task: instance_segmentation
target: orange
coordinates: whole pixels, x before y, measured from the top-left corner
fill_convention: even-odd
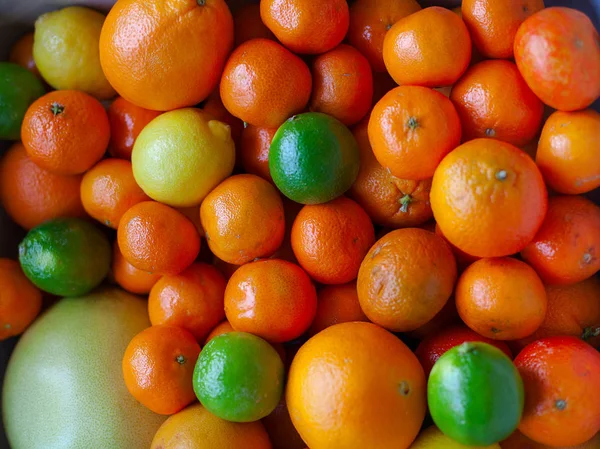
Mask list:
[[[121,97],[117,97],[110,106],[107,111],[110,124],[110,141],[108,151],[114,157],[131,160],[131,155],[135,141],[144,127],[160,114],[160,112],[150,110],[137,106]]]
[[[285,227],[283,204],[278,192],[270,183],[255,175],[242,174],[230,177],[217,186],[203,201],[200,208],[201,221],[209,247],[214,255],[226,262],[241,265],[257,258],[271,256],[282,243]]]
[[[204,231],[201,224],[200,219],[200,205],[184,208],[176,208],[179,212],[186,216],[195,226],[197,230],[200,237],[204,237]]]
[[[290,341],[302,335],[310,326],[315,316],[317,304],[316,292],[308,275],[298,266],[289,262],[277,259],[270,259],[250,263],[242,266],[233,274],[228,283],[225,293],[225,312],[228,320],[236,331],[249,332],[274,343]]]
[[[274,449],[304,449],[306,446],[292,423],[287,406],[285,402],[284,397],[270,415],[261,420],[268,434]]]
[[[444,156],[460,144],[461,136],[461,127],[458,115],[450,100],[440,93],[429,88],[414,86],[402,86],[391,89],[374,107],[369,120],[368,134],[374,155],[382,166],[390,170],[391,174],[403,179],[421,180],[432,177],[436,168]]]
[[[225,107],[221,99],[219,86],[207,97],[208,98],[204,101],[202,109],[215,119],[229,125],[232,139],[237,143],[239,142],[244,126],[243,122],[238,118],[233,116]]]
[[[316,57],[312,64],[313,89],[309,106],[311,111],[320,112],[333,116],[347,126],[353,125],[362,119],[370,110],[373,96],[373,78],[371,68],[367,59],[356,49],[348,45],[343,44],[330,51]]]
[[[462,320],[473,330],[482,336],[496,340],[513,340],[529,336],[540,327],[546,314],[547,300],[544,285],[533,269],[525,263],[513,258],[504,257],[479,260],[470,265],[459,278],[456,288],[455,296],[457,309]]]
[[[360,265],[367,252],[374,242],[375,238],[373,226],[368,215],[356,202],[345,197],[340,197],[327,203],[304,206],[295,219],[291,233],[291,242],[293,251],[298,262],[315,281],[325,284],[343,284],[356,279]]]
[[[544,0],[512,0],[508,1],[486,0],[462,0],[462,17],[470,32],[473,42],[481,54],[487,58],[511,59],[513,55],[513,45],[518,28],[525,19],[544,8]]]
[[[239,155],[243,169],[248,173],[256,175],[268,181],[272,182],[272,178],[270,173],[268,159],[271,142],[278,128],[266,128],[256,127],[249,124],[242,130],[240,144],[238,148]]]
[[[140,0],[122,0],[113,6],[106,18],[100,38],[100,61],[106,78],[119,94],[130,102],[147,109],[166,111],[196,105],[205,99],[216,86],[225,63],[233,44],[233,18],[224,0],[165,0],[155,4]]]
[[[80,196],[81,175],[69,176],[58,175],[39,168],[28,156],[22,143],[15,143],[3,156],[0,160],[0,202],[12,220],[25,229],[30,229],[48,220],[59,217],[84,217],[85,215]]]
[[[58,174],[71,175],[83,173],[89,169],[102,158],[108,146],[110,135],[110,126],[106,111],[100,102],[91,96],[79,91],[53,91],[36,100],[29,108],[22,123],[21,137],[26,150],[31,159],[40,167]]]
[[[442,330],[454,325],[462,324],[456,308],[454,296],[451,296],[444,306],[441,311],[436,314],[432,319],[423,325],[412,331],[406,334],[411,338],[419,340],[423,340],[438,334]]]
[[[274,128],[278,127],[288,118],[303,111],[309,101],[312,83],[310,71],[304,61],[274,41],[266,39],[253,39],[241,45],[233,51],[224,69],[220,85],[221,98],[228,111],[245,122],[256,126]]]
[[[225,334],[231,332],[235,331],[234,330],[230,323],[226,320],[224,321],[223,321],[213,328],[206,338],[204,343],[205,345],[209,342],[214,338],[220,335]]]
[[[530,439],[517,430],[507,439],[499,443],[501,448],[502,449],[598,449],[600,446],[600,433],[590,440],[580,445],[567,447],[563,446],[559,447],[553,446],[548,446],[534,441]]]
[[[198,341],[203,341],[212,329],[225,318],[224,307],[224,295],[226,282],[222,274],[213,266],[203,263],[194,263],[178,275],[164,275],[153,287],[148,298],[148,308],[150,320],[153,325],[169,325],[178,326],[191,332]]]
[[[29,280],[22,271],[18,262],[0,257],[0,341],[21,334],[35,319],[41,310],[42,304],[42,294]]]
[[[134,337],[126,348],[122,363],[123,375],[126,387],[135,399],[154,412],[160,414],[169,415],[178,412],[196,399],[192,384],[192,376],[196,361],[200,352],[200,347],[190,332],[176,326],[151,326]]]
[[[418,228],[407,228],[393,231],[385,235],[371,248],[361,264],[357,282],[358,295],[361,307],[368,318],[373,322],[387,329],[397,332],[404,332],[414,330],[428,322],[442,309],[452,293],[457,274],[456,262],[449,247],[443,239],[435,234]]]
[[[583,111],[569,112],[555,112],[549,117],[544,125],[537,149],[536,162],[542,173],[546,182],[551,189],[564,194],[582,194],[600,187],[600,148],[593,143],[600,140],[600,114],[594,110],[588,109]]]
[[[310,335],[314,335],[331,326],[341,323],[357,321],[369,321],[360,306],[356,285],[356,282],[351,282],[346,284],[326,286],[319,290],[317,295],[318,301],[316,315],[309,331]]]
[[[416,357],[396,336],[371,323],[353,322],[330,327],[313,337],[300,348],[291,365],[286,392],[286,399],[292,421],[301,436],[311,449],[328,449],[333,447],[342,449],[387,448],[407,449],[418,434],[425,415],[426,405],[426,384],[423,370]]]
[[[309,54],[319,54],[324,53],[340,44],[348,31],[349,23],[349,9],[346,0],[324,0],[317,2],[310,0],[261,0],[260,5],[261,17],[266,26],[272,31],[279,41],[294,53]]]
[[[557,196],[549,199],[548,212],[540,229],[533,239],[521,252],[522,258],[535,269],[545,283],[554,284],[566,284],[580,282],[594,275],[600,268],[600,207],[585,198],[577,196]]]
[[[464,141],[482,137],[496,138],[517,146],[525,145],[536,137],[541,126],[544,109],[543,103],[539,100],[527,85],[520,74],[516,65],[510,61],[500,60],[487,60],[479,63],[469,68],[462,78],[453,86],[450,98],[455,106],[461,121]]]
[[[35,75],[41,78],[39,71],[33,57],[33,51],[34,33],[30,32],[23,35],[13,46],[10,52],[8,61],[19,65],[27,69]]]
[[[152,273],[169,274],[178,274],[190,265],[197,257],[200,247],[200,238],[194,224],[181,213],[163,204],[151,201],[137,203],[125,213],[121,219],[117,233],[119,247],[125,259],[138,269]]]
[[[400,85],[415,85],[432,87],[449,86],[455,83],[466,70],[471,60],[472,46],[470,35],[461,17],[447,9],[439,7],[429,7],[401,19],[394,24],[385,36],[383,48],[383,56],[386,68],[394,80]]]
[[[363,120],[352,130],[359,147],[360,155],[360,169],[356,180],[350,189],[349,194],[367,213],[372,220],[379,225],[394,228],[418,226],[430,220],[433,216],[429,199],[431,179],[417,181],[401,179],[394,176],[378,162],[374,155],[369,141],[367,129],[368,120]]]
[[[383,59],[383,45],[385,36],[389,29],[399,20],[422,9],[415,0],[357,0],[350,6],[350,23],[347,37],[350,44],[361,52],[368,60],[373,70],[377,72],[385,72],[386,68]]]
[[[129,292],[140,295],[146,295],[150,292],[152,288],[161,277],[158,273],[151,273],[138,269],[129,263],[122,255],[116,240],[113,246],[112,275],[115,281],[120,287]]]
[[[533,161],[527,154],[510,144],[492,139],[476,139],[462,145],[453,151],[441,162],[434,175],[430,196],[433,213],[441,232],[449,242],[468,254],[481,257],[498,257],[510,255],[520,251],[532,240],[541,225],[547,210],[547,193],[541,174]]]
[[[236,47],[247,41],[257,38],[275,39],[274,35],[266,26],[262,21],[260,14],[260,5],[256,4],[247,4],[237,10],[233,15],[234,26],[235,44]]]
[[[437,235],[441,236],[447,242],[451,249],[456,259],[458,268],[461,272],[472,263],[482,258],[470,255],[466,253],[448,241],[442,233],[438,224],[436,222],[434,231]]]

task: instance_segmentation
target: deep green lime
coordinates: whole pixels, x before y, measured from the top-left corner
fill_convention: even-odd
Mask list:
[[[333,200],[350,188],[357,176],[359,168],[359,153],[358,146],[352,134],[347,127],[333,117],[320,113],[304,113],[288,119],[277,131],[270,146],[269,161],[270,173],[276,185],[285,196],[301,204],[318,204]]]
[[[18,140],[20,137],[21,125],[25,114],[28,108],[33,102],[44,94],[45,90],[40,80],[30,72],[24,68],[15,64],[6,62],[0,62],[0,140]]]
[[[455,347],[444,354],[433,367],[428,382],[428,403],[431,415],[435,423],[442,432],[460,443],[470,446],[487,446],[507,438],[516,428],[521,418],[524,404],[524,396],[522,379],[511,360],[500,350],[488,344],[479,342],[469,342]]]
[[[19,257],[22,268],[27,277],[37,286],[44,291],[60,296],[78,296],[86,294],[101,283],[108,273],[111,261],[111,249],[107,238],[97,227],[86,221],[74,218],[59,218],[40,225],[30,231],[19,246]]]
[[[202,350],[196,364],[193,377],[193,386],[197,397],[204,407],[220,418],[235,422],[250,422],[259,420],[268,415],[274,410],[281,398],[284,380],[284,367],[280,357],[272,346],[264,340],[251,334],[242,332],[231,332],[213,338]]]

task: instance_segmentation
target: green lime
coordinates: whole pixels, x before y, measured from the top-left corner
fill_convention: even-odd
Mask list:
[[[442,432],[460,443],[470,446],[487,446],[507,438],[516,428],[520,421],[524,405],[524,395],[522,379],[511,360],[500,350],[488,344],[479,342],[468,342],[453,348],[444,354],[433,367],[428,382],[428,403],[431,415],[435,423]]]
[[[338,197],[351,187],[357,176],[359,168],[359,152],[357,143],[348,128],[336,119],[325,114],[312,112],[294,116],[287,120],[277,131],[271,143],[269,155],[269,167],[274,183],[285,196],[301,204],[317,204],[330,201]]]
[[[270,414],[276,407],[282,396],[284,381],[284,367],[280,357],[272,346],[263,339],[245,332],[232,332],[215,337],[202,350],[196,364],[193,376],[193,385],[196,395],[203,406],[216,416],[229,421],[238,422],[249,422],[256,421]]]
[[[30,231],[19,246],[19,259],[23,270],[26,275],[36,286],[45,291],[58,296],[78,296],[86,294],[101,283],[108,273],[111,261],[111,249],[107,238],[97,227],[86,221],[74,218],[59,218],[42,224]]]
[[[20,140],[21,125],[25,114],[29,106],[37,99],[45,94],[45,89],[40,80],[34,75],[26,69],[16,64],[5,62],[0,62],[0,140]]]

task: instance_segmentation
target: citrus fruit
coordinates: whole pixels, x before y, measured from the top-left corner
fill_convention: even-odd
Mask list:
[[[30,32],[23,35],[12,47],[10,52],[8,61],[16,64],[28,70],[39,78],[41,78],[41,76],[33,58],[33,53],[34,33]]]
[[[590,440],[580,445],[565,447],[567,446],[549,446],[534,441],[524,435],[520,431],[515,431],[509,438],[500,443],[500,448],[503,449],[597,449],[600,445],[600,433]]]
[[[306,445],[299,435],[292,422],[290,417],[285,398],[282,399],[272,413],[263,419],[262,422],[268,434],[274,449],[305,449]]]
[[[428,322],[414,330],[407,333],[406,335],[414,339],[422,341],[434,335],[437,335],[443,329],[456,325],[463,324],[460,319],[457,312],[454,297],[451,296],[441,310]]]
[[[241,164],[245,172],[259,176],[268,181],[272,182],[271,175],[269,169],[269,153],[272,140],[277,130],[276,128],[266,128],[258,127],[248,124],[242,130],[240,144],[238,148]]]
[[[224,105],[222,101],[219,86],[217,86],[206,99],[202,104],[202,110],[207,113],[215,119],[229,125],[232,138],[237,145],[239,143],[244,126],[244,122],[239,118],[231,114]]]
[[[151,273],[138,269],[129,263],[123,256],[119,248],[117,240],[113,245],[113,256],[111,268],[111,273],[114,280],[121,288],[131,293],[141,295],[147,295],[151,289],[162,276],[158,273]]]
[[[227,320],[225,320],[213,328],[207,337],[204,344],[208,344],[212,339],[220,335],[235,331],[233,327],[231,325]]]
[[[500,446],[496,443],[491,445],[481,446],[467,446],[456,441],[445,435],[435,426],[431,426],[423,431],[421,433],[410,447],[410,449],[500,449]]]
[[[252,39],[260,38],[271,39],[275,39],[274,35],[262,21],[260,14],[260,4],[246,4],[238,9],[233,13],[234,29],[234,33],[235,37],[234,46],[237,47],[243,43]]]

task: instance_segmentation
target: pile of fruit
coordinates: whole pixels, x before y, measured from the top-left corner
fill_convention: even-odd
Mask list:
[[[118,0],[107,15],[84,7],[69,7],[43,15],[13,48],[9,62],[0,63],[0,139],[15,141],[0,159],[0,204],[12,220],[28,232],[18,247],[18,260],[0,259],[0,340],[24,333],[8,367],[3,396],[4,423],[12,448],[321,449],[600,448],[600,207],[584,196],[600,187],[600,114],[590,107],[600,95],[600,38],[588,16],[565,7],[544,8],[543,0],[466,0],[455,10],[437,6],[423,8],[414,0],[277,0],[228,7],[224,0]]]

